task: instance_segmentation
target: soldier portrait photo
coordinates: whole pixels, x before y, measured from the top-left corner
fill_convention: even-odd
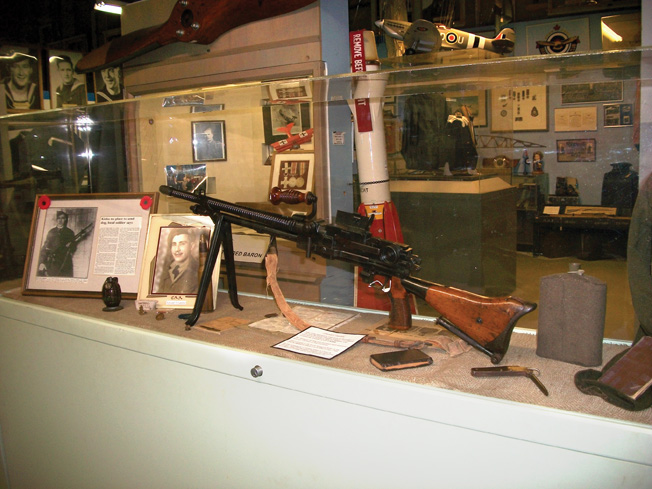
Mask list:
[[[162,227],[160,231],[154,278],[151,291],[154,294],[170,294],[192,295],[197,294],[199,286],[199,252],[198,248],[199,236],[203,230],[190,226],[182,227]]]
[[[0,51],[0,74],[4,88],[6,109],[10,111],[29,110],[37,110],[42,108],[40,78],[40,63],[38,57],[38,50],[26,48],[9,46],[1,46]]]
[[[49,208],[46,217],[46,231],[40,249],[37,274],[41,277],[56,277],[87,278],[89,273],[90,254],[93,230],[97,208],[77,208],[73,209],[59,208]]]

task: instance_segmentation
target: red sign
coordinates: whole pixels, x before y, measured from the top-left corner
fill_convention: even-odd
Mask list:
[[[357,31],[350,32],[350,45],[352,72],[357,72],[366,71],[366,62],[364,46],[363,30]],[[372,127],[371,114],[369,104],[369,99],[355,99],[355,105],[357,128],[358,132],[368,132],[372,131]]]

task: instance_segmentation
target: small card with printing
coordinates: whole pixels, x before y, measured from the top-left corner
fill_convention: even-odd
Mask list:
[[[365,334],[338,333],[311,326],[290,338],[275,345],[272,347],[301,354],[313,356],[326,359],[331,359],[347,350],[365,337]]]

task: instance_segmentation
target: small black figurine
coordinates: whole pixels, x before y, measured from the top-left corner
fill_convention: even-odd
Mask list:
[[[123,307],[119,305],[121,301],[121,288],[118,282],[118,277],[108,277],[105,281],[102,288],[102,299],[106,306],[102,311],[109,312],[117,311],[123,309]]]

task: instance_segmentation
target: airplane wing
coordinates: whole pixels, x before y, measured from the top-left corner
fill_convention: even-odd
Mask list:
[[[378,27],[390,37],[398,40],[403,41],[405,35],[412,23],[410,22],[397,20],[387,19],[375,21],[375,25]]]
[[[262,2],[258,0],[194,0],[185,2],[180,1],[176,3],[168,20],[163,24],[138,30],[117,38],[85,55],[77,64],[76,71],[80,73],[86,73],[117,65],[163,46],[176,42],[189,42],[203,44],[209,44],[231,29],[252,22],[291,12],[313,3],[316,0],[285,0],[281,2]]]

